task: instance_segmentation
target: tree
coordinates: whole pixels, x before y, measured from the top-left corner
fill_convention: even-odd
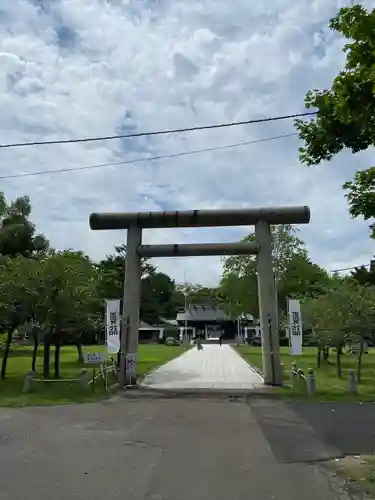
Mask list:
[[[184,300],[185,302],[184,294],[186,294],[188,304],[195,305],[213,305],[218,307],[222,304],[223,298],[220,293],[220,289],[217,287],[208,287],[196,284],[185,284],[179,285],[176,289],[178,294],[181,294],[176,300],[180,307],[184,307]]]
[[[236,270],[230,270],[230,266],[225,266],[223,275],[220,281],[220,288],[221,294],[226,298],[223,302],[223,307],[231,318],[236,318],[243,314],[251,314],[255,317],[257,317],[259,312],[258,289],[257,277],[255,267],[255,263],[250,264],[249,265],[246,274],[236,274]]]
[[[97,266],[101,275],[98,292],[101,298],[103,299],[119,298],[123,296],[125,271],[126,246],[124,245],[114,247],[116,252],[117,253],[109,255],[104,259],[99,262]],[[144,279],[155,272],[155,267],[151,264],[147,258],[141,258],[141,279]]]
[[[5,199],[4,194],[0,191],[0,226],[1,230],[0,243],[0,254],[9,256],[22,255],[26,257],[30,257],[47,251],[49,247],[49,241],[41,234],[35,234],[35,225],[30,221],[31,209],[30,199],[26,196],[17,198],[8,205]]]
[[[344,36],[348,41],[344,48],[346,55],[346,65],[334,80],[330,89],[308,91],[305,100],[306,107],[317,109],[317,116],[311,121],[296,120],[296,124],[300,137],[304,142],[304,146],[300,148],[300,160],[307,165],[316,165],[325,160],[330,160],[345,148],[350,149],[355,154],[375,145],[375,121],[374,117],[375,99],[375,9],[369,12],[362,6],[358,4],[351,7],[342,8],[336,17],[329,22],[330,29]],[[361,172],[357,172],[352,182],[345,183],[343,188],[348,190],[347,196],[352,217],[363,216],[367,221],[375,216],[375,167]],[[372,223],[372,237],[375,237],[375,229]]]
[[[156,272],[155,266],[151,264],[148,258],[141,258],[141,297],[140,318],[145,322],[154,324],[159,322],[161,317],[174,317],[176,313],[175,292],[175,283],[166,273]],[[98,288],[98,293],[102,300],[109,298],[119,298],[123,296],[125,271],[126,245],[115,247],[117,253],[108,256],[103,260],[99,262],[98,267],[101,276]],[[100,307],[104,312],[103,301]]]
[[[301,255],[294,255],[289,261],[283,274],[279,289],[279,303],[283,304],[283,308],[286,309],[286,301],[288,297],[302,297],[309,296],[313,297],[325,293],[332,282],[332,280],[326,271],[316,264],[311,261],[308,257]]]
[[[349,213],[355,218],[362,216],[365,220],[369,220],[375,217],[375,166],[363,171],[358,171],[355,175],[353,181],[344,183],[343,188],[349,191],[346,196],[349,202]],[[371,231],[371,237],[375,239],[375,224],[371,223],[369,227]]]
[[[177,309],[175,299],[176,286],[174,280],[164,273],[158,272],[152,272],[142,280],[141,287],[141,305],[140,316],[146,323],[156,324],[160,322],[161,318],[172,318],[176,316]]]
[[[375,284],[375,261],[371,261],[371,265],[369,270],[364,266],[357,267],[351,274],[352,279],[353,279],[358,283],[361,285],[366,286],[364,285],[374,286]]]
[[[256,317],[259,313],[257,287],[256,262],[256,256],[252,255],[245,256],[232,256],[224,259],[224,264],[223,275],[220,284],[220,292],[226,299],[226,306],[232,316],[237,316],[242,313],[249,313]],[[307,259],[307,252],[304,243],[297,237],[298,229],[290,225],[271,226],[273,253],[273,266],[277,288],[279,290],[281,282],[291,260],[296,255]],[[255,234],[251,233],[241,241],[251,242],[255,240]]]
[[[337,284],[323,295],[307,300],[303,303],[303,312],[304,316],[314,329],[318,339],[318,366],[320,366],[320,354],[323,349],[332,346],[337,348],[337,364],[338,376],[341,377],[341,356],[343,347],[347,343],[360,342],[361,348],[358,364],[358,380],[360,381],[360,372],[364,341],[375,328],[375,287],[365,287],[360,285],[353,280],[347,280]]]
[[[29,320],[35,313],[38,301],[38,295],[37,288],[40,278],[38,266],[36,261],[32,261],[21,256],[15,258],[1,257],[0,260],[0,322],[2,331],[6,332],[5,344],[2,362],[1,375],[1,379],[5,379],[9,354],[15,330]]]
[[[55,376],[59,377],[59,355],[61,345],[70,338],[76,336],[76,342],[80,343],[82,326],[94,313],[97,297],[98,271],[89,258],[81,252],[69,251],[58,252],[54,251],[39,260],[41,281],[38,291],[39,302],[36,311],[36,319],[45,326],[44,345],[44,376],[49,377],[49,355],[51,343],[55,343]]]

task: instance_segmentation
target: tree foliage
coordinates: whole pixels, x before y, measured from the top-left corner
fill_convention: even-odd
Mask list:
[[[94,319],[97,281],[97,272],[89,258],[80,252],[68,251],[59,252],[51,251],[46,254],[32,259],[21,256],[14,258],[2,258],[0,269],[0,319],[3,329],[8,332],[7,343],[7,349],[3,358],[3,379],[5,375],[7,359],[14,331],[25,324],[36,325],[42,325],[45,347],[53,343],[60,345],[70,339],[78,338],[87,322]],[[45,359],[45,376],[49,375],[49,358]]]
[[[101,275],[101,280],[99,286],[99,293],[102,298],[112,299],[121,298],[123,295],[125,271],[126,247],[124,244],[119,246],[115,246],[115,253],[109,255],[104,259],[100,261],[97,265]],[[156,271],[155,266],[152,265],[147,258],[141,258],[141,279],[143,280]]]
[[[289,261],[282,278],[279,288],[279,300],[284,301],[285,302],[288,297],[304,297],[308,296],[313,297],[325,293],[327,287],[331,284],[332,280],[326,271],[316,264],[311,261],[307,256],[301,255],[294,255]]]
[[[165,273],[157,272],[155,267],[148,258],[141,258],[141,303],[140,316],[143,321],[153,324],[158,324],[161,318],[169,318],[175,316],[177,304],[175,300],[175,282]],[[101,260],[97,266],[100,274],[100,281],[98,285],[98,295],[102,298],[101,307],[104,311],[104,299],[113,298],[123,298],[125,270],[126,246],[115,246],[115,254],[108,255],[105,259]]]
[[[152,272],[142,280],[141,287],[141,304],[140,317],[148,323],[155,324],[160,323],[161,319],[167,318],[172,318],[176,317],[177,305],[175,300],[176,296],[176,288],[174,280],[164,273],[158,272]]]
[[[259,308],[258,304],[256,262],[256,256],[252,255],[242,256],[231,256],[224,259],[224,265],[222,278],[220,284],[220,292],[226,299],[226,306],[231,314],[236,316],[242,313],[247,313],[257,316]],[[272,242],[273,248],[273,266],[278,290],[282,285],[284,276],[288,269],[293,258],[297,256],[301,258],[307,258],[307,252],[304,244],[297,236],[299,230],[290,225],[278,225],[271,227]],[[255,234],[251,233],[241,241],[251,242],[255,240]]]
[[[375,218],[375,167],[372,167],[363,171],[358,171],[355,175],[353,181],[346,182],[343,186],[348,192],[346,196],[349,202],[349,213],[355,218],[362,216],[365,220],[369,220]],[[371,222],[370,226],[371,233],[371,237],[375,239],[375,224]]]
[[[26,196],[17,198],[8,204],[5,199],[4,194],[0,192],[0,254],[12,256],[21,255],[26,257],[30,257],[47,251],[49,247],[49,241],[41,234],[35,234],[35,225],[30,221],[31,209],[30,199]]]
[[[370,269],[368,269],[364,266],[357,267],[351,274],[351,278],[361,285],[366,286],[375,286],[375,261],[371,261]]]
[[[222,296],[220,288],[216,287],[212,287],[204,286],[196,284],[186,284],[182,285],[176,285],[176,301],[179,307],[184,307],[184,294],[188,295],[187,296],[187,302],[192,305],[214,305],[218,307],[223,304],[224,297]]]
[[[359,342],[363,345],[363,341],[373,335],[375,328],[375,287],[362,286],[353,280],[343,280],[330,289],[326,293],[314,298],[308,299],[303,302],[303,314],[305,321],[309,323],[315,332],[319,350],[330,346],[337,347],[337,359],[338,375],[341,376],[341,365],[340,358],[344,345]]]
[[[316,165],[325,160],[330,160],[346,147],[354,153],[366,150],[375,143],[375,9],[369,12],[362,6],[357,4],[350,7],[342,8],[336,17],[329,22],[330,29],[346,38],[347,42],[344,48],[346,55],[346,64],[334,80],[330,89],[308,91],[305,100],[306,107],[317,109],[317,116],[309,121],[297,120],[296,125],[304,145],[300,149],[300,160],[307,165]],[[375,171],[373,167],[362,172],[357,172],[353,181],[345,183],[343,187],[348,191],[347,196],[350,207],[350,212],[353,217],[363,216],[367,221],[375,216],[375,204],[374,187]],[[372,236],[375,237],[374,228],[372,224]]]
[[[5,379],[8,358],[15,330],[26,322],[36,312],[39,299],[38,293],[39,273],[38,267],[35,261],[31,261],[21,256],[12,259],[8,257],[0,257],[0,320],[1,330],[6,333],[5,345],[1,373],[1,378]]]

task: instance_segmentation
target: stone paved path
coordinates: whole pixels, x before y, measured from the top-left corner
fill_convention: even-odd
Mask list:
[[[194,347],[182,355],[156,370],[146,377],[142,383],[144,387],[156,389],[226,389],[230,390],[237,389],[254,389],[263,385],[263,380],[260,375],[253,370],[229,345],[209,345],[205,344],[203,350],[199,351]]]

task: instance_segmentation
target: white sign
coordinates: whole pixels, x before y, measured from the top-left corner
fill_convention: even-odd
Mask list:
[[[84,353],[84,359],[85,363],[99,364],[104,362],[105,357],[105,353],[101,352],[96,352],[98,353],[92,352],[94,353]]]
[[[126,356],[126,372],[128,375],[135,376],[136,374],[136,354],[128,353]]]
[[[299,355],[303,353],[303,348],[302,343],[303,339],[302,320],[301,315],[300,304],[299,300],[289,299],[288,302],[288,322],[289,330],[290,348],[290,353],[294,355]]]
[[[106,340],[107,350],[109,353],[116,354],[119,352],[120,348],[120,299],[115,299],[113,300],[106,300]]]

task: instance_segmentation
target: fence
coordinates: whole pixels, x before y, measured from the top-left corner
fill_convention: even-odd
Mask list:
[[[95,385],[98,380],[102,379],[107,393],[108,389],[108,374],[113,373],[117,378],[117,368],[115,360],[112,358],[100,365],[98,373],[96,373],[96,367],[93,367],[92,376],[91,376],[86,368],[82,369],[78,377],[74,378],[61,378],[52,379],[38,378],[36,373],[32,369],[25,375],[23,392],[28,393],[33,392],[38,384],[53,384],[72,383],[79,389],[86,389],[91,386],[93,391],[95,390]]]
[[[294,393],[304,393],[311,397],[312,397],[318,392],[316,379],[313,368],[309,368],[306,376],[304,371],[297,367],[297,362],[293,362],[290,372],[290,377],[291,383],[290,387]],[[318,382],[321,384],[330,386],[350,394],[357,394],[357,384],[354,371],[352,369],[348,371],[347,389],[328,383],[327,381],[321,380]]]

